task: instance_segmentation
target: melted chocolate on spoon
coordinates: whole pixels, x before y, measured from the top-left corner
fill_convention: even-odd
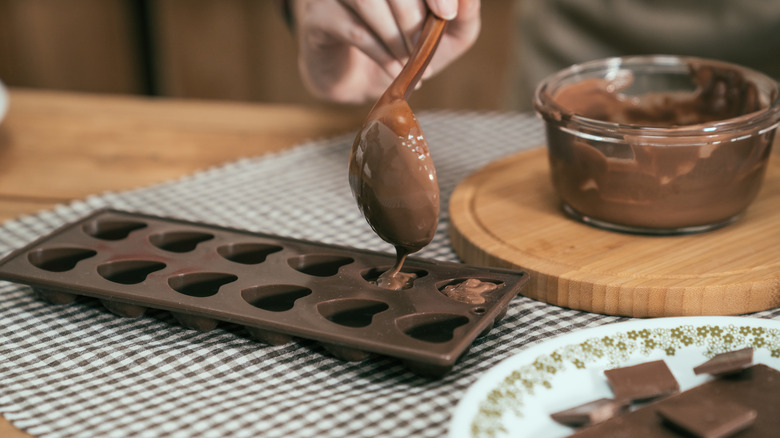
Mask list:
[[[416,275],[400,271],[408,254],[418,251],[432,240],[438,223],[439,205],[439,190],[434,166],[425,138],[417,120],[406,100],[418,82],[430,60],[443,32],[445,21],[429,13],[423,28],[419,43],[403,70],[373,107],[354,141],[349,162],[349,182],[359,207],[373,230],[384,240],[394,245],[397,253],[396,263],[390,270],[382,274],[377,281],[378,286],[388,289],[397,290],[408,287]]]

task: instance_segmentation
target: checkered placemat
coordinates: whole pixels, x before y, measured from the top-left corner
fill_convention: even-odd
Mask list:
[[[95,301],[86,300],[60,307],[36,299],[27,287],[0,281],[0,413],[18,427],[36,436],[182,436],[302,437],[307,436],[392,437],[445,437],[451,412],[468,387],[487,369],[531,344],[580,328],[623,319],[564,309],[520,297],[513,301],[507,315],[491,332],[475,343],[466,357],[444,379],[432,380],[416,376],[395,360],[380,357],[353,364],[335,359],[305,339],[281,346],[265,346],[249,339],[243,329],[226,325],[205,333],[181,328],[167,312],[152,311],[138,319],[120,318],[106,311]],[[0,255],[25,244],[63,224],[77,219],[98,208],[109,207],[329,243],[390,252],[390,246],[374,235],[355,204],[347,182],[346,169],[353,133],[341,137],[308,143],[279,154],[241,160],[173,182],[121,193],[107,193],[0,225]],[[446,260],[458,260],[448,242],[447,200],[458,182],[482,166],[505,155],[544,143],[542,122],[530,114],[427,112],[419,115],[435,161],[442,193],[442,218],[434,240],[418,256]],[[780,310],[763,312],[756,316],[780,319]]]

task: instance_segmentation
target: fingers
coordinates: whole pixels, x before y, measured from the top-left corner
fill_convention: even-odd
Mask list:
[[[481,4],[480,0],[459,0],[457,3],[457,13],[454,19],[448,24],[447,33],[448,35],[460,40],[467,40],[471,38],[475,38],[480,29],[480,22]]]
[[[480,0],[292,0],[299,50],[299,67],[306,86],[320,96],[341,101],[355,101],[378,94],[402,69],[418,40],[428,10],[450,21],[436,53],[424,76],[426,78],[439,71],[466,51],[476,39],[480,25],[479,10]]]
[[[432,12],[436,15],[446,20],[453,20],[458,14],[458,0],[427,0],[428,5]]]
[[[400,64],[376,39],[373,33],[369,32],[361,20],[338,0],[291,0],[299,55],[298,62],[302,81],[308,90],[317,97],[342,103],[360,103],[368,99],[376,97],[389,83],[393,74],[401,69]]]
[[[429,79],[445,68],[469,49],[476,41],[481,28],[481,0],[440,0],[454,2],[457,7],[457,12],[454,18],[447,23],[444,34],[435,54],[422,77],[423,81]],[[431,12],[436,12],[431,5]]]
[[[423,0],[338,0],[344,9],[352,13],[353,17],[348,23],[351,28],[343,30],[342,37],[344,42],[352,44],[380,65],[391,77],[395,77],[400,71],[408,59],[420,34],[425,17],[428,12],[428,7]],[[446,3],[439,7],[447,14],[451,15],[447,8],[457,7],[459,0],[442,0]],[[392,57],[394,61],[387,58]]]
[[[397,36],[398,31],[392,18],[392,14],[387,4],[383,2],[371,2],[371,6],[381,4],[387,9],[380,13],[375,11],[372,13],[363,11],[363,15],[360,15],[361,8],[365,8],[364,3],[356,0],[332,2],[322,0],[314,3],[325,11],[321,14],[310,14],[317,22],[315,26],[327,33],[329,37],[340,41],[344,44],[354,46],[377,63],[391,78],[399,73],[403,65],[401,59],[407,56],[404,44],[400,38],[391,37],[393,30]],[[390,44],[384,40],[380,33],[387,38],[395,40],[395,44]],[[326,3],[339,3],[327,7]]]
[[[379,1],[375,0],[342,0],[341,2],[353,12],[369,31],[374,34],[379,43],[396,59],[401,62],[409,56],[409,51],[403,34],[396,20],[396,14],[403,12],[405,7],[418,1],[400,0]],[[393,3],[407,3],[400,6]]]
[[[419,0],[389,0],[388,3],[393,14],[397,28],[403,37],[403,41],[406,48],[406,57],[400,60],[405,62],[406,58],[413,52],[414,43],[418,40],[427,11],[425,4]]]

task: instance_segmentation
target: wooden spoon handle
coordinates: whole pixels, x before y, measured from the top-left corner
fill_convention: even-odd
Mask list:
[[[385,96],[394,99],[402,98],[407,99],[421,78],[434,53],[443,33],[446,24],[446,20],[440,18],[430,12],[428,12],[420,37],[414,50],[405,66],[386,91]]]

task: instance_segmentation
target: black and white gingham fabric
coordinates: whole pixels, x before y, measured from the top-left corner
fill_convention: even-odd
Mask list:
[[[205,333],[180,328],[168,313],[153,311],[138,319],[124,319],[109,313],[94,301],[85,300],[61,307],[38,301],[27,287],[0,281],[0,412],[17,427],[41,437],[101,436],[258,437],[445,437],[451,413],[468,386],[489,368],[527,346],[575,329],[617,321],[621,318],[563,309],[520,297],[514,300],[506,317],[487,335],[476,342],[467,357],[440,381],[415,376],[393,359],[375,358],[358,363],[342,362],[324,353],[318,345],[303,340],[280,346],[266,346],[250,340],[241,328],[227,325]],[[122,193],[108,193],[0,225],[0,255],[64,224],[104,206],[330,243],[391,252],[391,248],[372,233],[353,200],[347,183],[346,165],[353,134],[309,143],[279,154],[242,160],[173,182]],[[419,115],[437,167],[443,202],[441,222],[434,241],[418,256],[457,261],[448,241],[446,201],[458,182],[479,167],[506,155],[544,143],[542,123],[530,114],[427,112]],[[780,319],[780,310],[761,312],[755,316]]]

